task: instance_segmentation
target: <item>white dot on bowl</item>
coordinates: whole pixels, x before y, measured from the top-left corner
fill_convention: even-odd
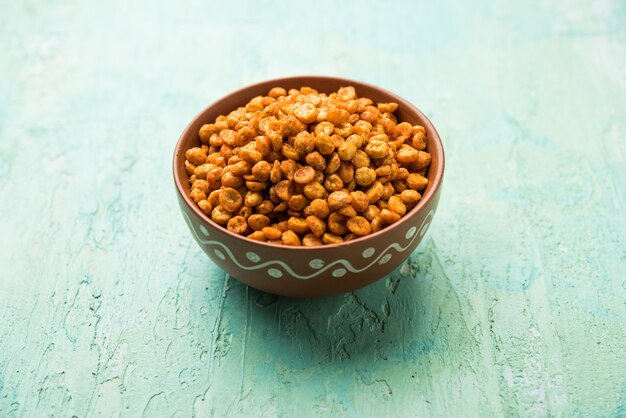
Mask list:
[[[279,278],[283,276],[283,273],[279,270],[275,268],[269,268],[267,272],[271,277],[275,278]]]
[[[314,259],[309,262],[309,266],[314,269],[319,269],[323,267],[324,265],[324,261],[320,259]]]
[[[406,232],[405,237],[406,239],[410,239],[411,238],[415,235],[416,229],[415,225]]]
[[[420,237],[423,237],[425,233],[426,233],[429,226],[429,224],[427,221],[422,227],[420,231]]]
[[[219,259],[224,260],[225,260],[225,256],[223,252],[218,249],[216,249],[215,248],[214,253]]]
[[[340,269],[337,269],[332,272],[332,276],[337,278],[342,277],[348,272],[344,269],[342,268],[338,268]]]
[[[370,247],[370,248],[365,249],[362,254],[362,255],[364,258],[368,258],[372,256],[375,252],[375,249]]]
[[[384,264],[388,262],[391,258],[392,257],[391,254],[386,254],[379,260],[379,264]]]
[[[207,230],[205,226],[201,225],[200,226],[199,228],[202,234],[208,237],[210,235],[208,230]]]
[[[260,261],[260,256],[257,254],[253,252],[247,252],[246,255],[247,259],[251,261],[251,262],[255,262],[255,263]]]

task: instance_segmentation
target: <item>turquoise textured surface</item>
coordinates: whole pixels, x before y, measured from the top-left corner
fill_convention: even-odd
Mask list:
[[[626,3],[616,0],[595,1],[413,2],[180,2],[120,1],[92,2],[56,1],[0,1],[0,368],[0,417],[47,416],[350,416],[626,416]],[[171,175],[171,157],[175,142],[189,120],[207,104],[237,88],[263,79],[307,73],[348,77],[380,85],[412,101],[429,116],[441,134],[447,154],[447,168],[439,210],[424,242],[405,265],[372,286],[343,296],[313,300],[278,299],[246,287],[223,274],[194,243],[176,204]]]

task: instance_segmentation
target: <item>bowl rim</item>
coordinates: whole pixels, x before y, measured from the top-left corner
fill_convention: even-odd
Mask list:
[[[248,244],[258,245],[275,250],[280,249],[300,251],[316,251],[343,248],[373,240],[382,235],[391,233],[419,213],[434,197],[443,179],[445,164],[445,155],[442,142],[438,132],[430,120],[423,112],[410,102],[402,97],[388,90],[366,82],[340,77],[313,75],[299,75],[269,79],[245,86],[229,93],[214,101],[200,111],[187,125],[180,136],[174,149],[172,169],[177,192],[182,198],[186,205],[201,219],[214,228],[234,238]],[[190,132],[193,125],[211,108],[218,106],[232,97],[262,85],[269,85],[280,86],[285,83],[297,81],[301,80],[305,83],[311,80],[331,80],[349,85],[366,87],[380,92],[389,96],[394,101],[405,107],[420,117],[427,132],[435,145],[434,150],[428,149],[429,153],[437,152],[439,164],[428,189],[415,207],[395,223],[371,234],[340,243],[308,247],[270,244],[262,241],[256,241],[234,233],[213,221],[209,216],[204,213],[184,190],[183,181],[179,173],[179,157],[185,153],[181,151],[183,141],[191,134],[198,134],[194,132]]]

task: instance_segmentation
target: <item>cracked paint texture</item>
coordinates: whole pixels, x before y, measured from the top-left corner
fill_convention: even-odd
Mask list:
[[[626,5],[619,1],[487,2],[337,2],[268,4],[246,0],[233,6],[216,2],[80,2],[0,1],[0,416],[165,416],[169,417],[246,416],[626,416]],[[308,300],[278,298],[244,287],[215,267],[193,242],[175,202],[170,170],[172,147],[186,124],[206,104],[243,85],[269,78],[305,73],[338,75],[374,83],[405,96],[430,116],[444,140],[448,160],[441,203],[426,240],[402,267],[370,287],[331,298]]]

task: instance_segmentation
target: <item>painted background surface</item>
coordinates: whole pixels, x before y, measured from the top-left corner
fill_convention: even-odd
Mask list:
[[[337,416],[626,416],[626,5],[623,1],[451,2],[290,2],[277,8],[269,2],[210,2],[100,1],[6,1],[0,1],[0,416]],[[323,300],[276,299],[241,285],[212,265],[192,240],[175,202],[170,170],[171,151],[178,136],[191,117],[210,102],[240,86],[268,78],[306,73],[344,76],[378,84],[408,98],[429,115],[444,140],[448,162],[442,200],[427,238],[404,266],[370,288]]]

